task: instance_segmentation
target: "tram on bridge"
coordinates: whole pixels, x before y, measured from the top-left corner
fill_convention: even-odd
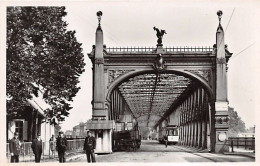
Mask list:
[[[165,141],[164,137],[167,136],[168,145],[169,144],[177,144],[179,140],[179,130],[177,125],[170,125],[168,126],[163,129],[159,130],[158,137],[159,144],[160,143],[165,143]]]

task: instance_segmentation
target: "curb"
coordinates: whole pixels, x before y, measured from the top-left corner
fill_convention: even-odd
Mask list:
[[[72,153],[67,153],[66,158],[67,161],[69,161],[77,159],[77,158],[85,156],[85,154],[83,153],[78,152],[74,152]],[[30,156],[25,156],[25,158],[22,156],[18,157],[20,158],[20,163],[31,163],[32,161],[32,164],[35,160],[35,158],[33,154],[32,156],[28,157]],[[56,162],[60,161],[59,160],[57,155],[55,158],[50,158],[47,156],[43,156],[45,157],[41,158],[41,163]],[[6,158],[7,160],[8,163],[10,159],[9,157]]]
[[[254,159],[255,159],[255,154],[254,156],[249,154],[241,153],[223,153],[226,155],[235,155],[248,157]]]
[[[67,158],[67,161],[70,161],[75,160],[79,158],[85,157],[87,155],[85,154],[80,153],[78,154],[72,155],[72,156]]]

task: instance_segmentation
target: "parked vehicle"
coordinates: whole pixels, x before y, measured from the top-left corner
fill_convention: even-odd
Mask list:
[[[116,123],[116,128],[113,133],[113,151],[122,151],[120,150],[126,151],[124,150],[128,151],[132,150],[134,151],[140,148],[141,142],[141,136],[140,129],[137,122],[133,120],[130,118],[123,118],[128,120],[127,121],[125,120]],[[125,114],[124,116],[126,116]]]

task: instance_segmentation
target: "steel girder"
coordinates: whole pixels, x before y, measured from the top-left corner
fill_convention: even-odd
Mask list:
[[[179,75],[167,73],[156,73],[152,74],[144,74],[133,77],[119,85],[118,89],[122,95],[129,106],[134,115],[140,123],[145,124],[149,127],[153,127],[162,117],[165,113],[184,91],[189,87],[192,82],[190,79]]]

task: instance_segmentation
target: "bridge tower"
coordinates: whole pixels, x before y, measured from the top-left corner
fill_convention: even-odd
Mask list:
[[[215,149],[216,152],[226,151],[228,149],[223,149],[224,140],[227,138],[228,122],[228,112],[227,83],[227,65],[228,59],[226,59],[226,52],[228,52],[227,48],[226,50],[227,45],[225,45],[224,38],[224,32],[223,28],[221,24],[222,11],[218,11],[217,14],[219,18],[219,23],[216,34],[216,43],[215,47],[216,51],[216,90],[215,94],[216,98],[215,103],[215,132],[216,136]]]
[[[111,143],[112,137],[112,130],[114,126],[114,121],[108,120],[108,114],[107,110],[105,106],[105,91],[104,68],[104,54],[103,49],[104,45],[103,38],[103,33],[100,22],[101,20],[102,13],[100,10],[97,14],[99,23],[97,28],[96,31],[96,35],[95,44],[93,47],[94,52],[94,56],[92,60],[93,66],[93,85],[92,116],[92,120],[87,122],[87,129],[93,130],[95,131],[94,133],[97,140],[96,145],[96,153],[111,153],[112,151],[112,147]]]
[[[95,51],[94,57],[93,68],[93,110],[92,115],[93,119],[105,119],[107,118],[107,114],[105,111],[105,97],[104,90],[105,92],[104,77],[104,64],[103,45],[104,45],[103,40],[103,32],[100,23],[102,13],[98,13],[99,22],[98,26],[96,30]]]

